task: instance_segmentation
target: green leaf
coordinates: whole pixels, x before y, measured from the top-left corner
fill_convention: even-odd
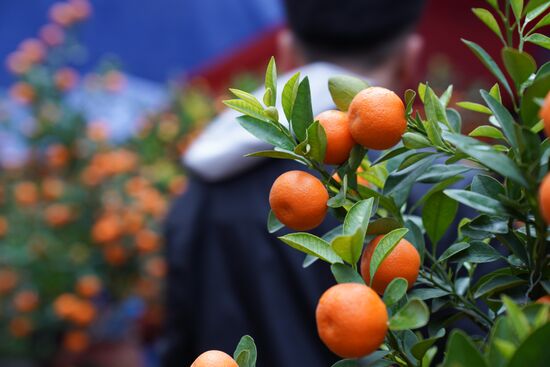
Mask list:
[[[507,366],[510,367],[522,367],[526,366],[533,367],[542,367],[546,365],[550,359],[550,348],[548,348],[548,342],[550,339],[550,323],[546,323],[545,325],[532,332],[519,346]]]
[[[376,235],[385,234],[393,230],[401,227],[400,223],[396,220],[388,217],[389,218],[380,218],[370,222],[367,230],[367,234],[371,235],[376,234]]]
[[[508,221],[506,218],[496,217],[492,217],[485,215],[481,215],[471,221],[467,224],[463,226],[461,230],[463,235],[471,238],[478,239],[483,239],[492,237],[495,234],[504,234],[508,232]]]
[[[434,245],[441,239],[454,219],[458,209],[458,203],[447,196],[443,192],[439,192],[432,195],[426,202],[422,211],[422,218],[425,229],[430,239]]]
[[[318,237],[308,233],[292,233],[278,238],[288,245],[300,251],[317,257],[332,264],[342,262],[342,260],[334,251],[328,242]]]
[[[389,321],[389,326],[390,330],[403,330],[420,328],[426,325],[429,319],[429,310],[426,304],[422,301],[418,299],[410,299],[407,304],[400,309],[397,313],[393,315]]]
[[[230,88],[229,90],[237,97],[247,102],[255,107],[260,110],[263,110],[263,106],[261,104],[254,95],[251,94],[247,92],[237,89]]]
[[[458,189],[448,189],[443,191],[446,195],[455,200],[465,205],[473,208],[481,212],[489,214],[502,216],[506,214],[506,210],[499,201],[489,197],[470,191]]]
[[[490,109],[483,105],[477,103],[465,101],[461,102],[457,102],[458,106],[471,111],[487,114],[491,115],[493,113]]]
[[[306,133],[306,139],[309,149],[307,155],[313,160],[318,162],[322,162],[324,161],[327,143],[327,139],[325,131],[322,125],[317,121],[316,121],[308,127]]]
[[[365,81],[356,77],[345,75],[336,75],[338,76],[331,77],[328,82],[328,86],[332,99],[340,111],[347,111],[351,102],[357,93],[369,87],[369,84]]]
[[[486,0],[488,4],[489,3],[494,9],[499,9],[498,2],[498,0]]]
[[[342,183],[339,192],[334,196],[330,198],[327,202],[327,206],[331,207],[332,208],[337,208],[341,207],[345,205],[347,201],[347,192],[348,182],[347,175],[345,175],[342,181]]]
[[[442,123],[451,129],[451,127],[447,119],[444,106],[437,97],[432,89],[428,87],[426,90],[425,103],[425,111],[427,119],[431,122],[437,122]]]
[[[363,245],[364,237],[364,232],[361,228],[357,228],[353,234],[347,234],[335,237],[331,242],[331,246],[335,253],[341,257],[345,261],[350,264],[355,265],[360,258]]]
[[[313,124],[313,115],[311,101],[311,95],[308,77],[305,77],[299,84],[292,113],[291,124],[294,133],[300,142],[306,139],[306,130],[312,122]]]
[[[496,63],[486,51],[481,47],[473,42],[462,39],[467,46],[489,70],[497,79],[504,87],[511,96],[513,93],[508,82],[506,78]]]
[[[268,216],[267,226],[268,230],[269,233],[273,233],[283,228],[284,226],[276,217],[272,211],[273,210],[270,210]]]
[[[244,335],[240,340],[234,352],[233,357],[237,362],[240,367],[255,367],[257,360],[257,352],[255,344],[253,338],[248,335]]]
[[[534,30],[550,25],[550,13],[548,13],[540,20],[535,25],[532,29],[533,30]]]
[[[383,299],[387,307],[390,307],[395,304],[402,299],[405,295],[407,291],[408,287],[408,283],[406,279],[402,278],[395,278],[389,283],[384,292]]]
[[[518,23],[521,18],[523,9],[523,0],[509,0],[514,15]]]
[[[441,255],[438,260],[439,261],[444,261],[461,252],[465,250],[470,247],[470,244],[465,242],[460,242],[452,245],[447,248]]]
[[[420,176],[432,165],[435,158],[433,156],[429,156],[421,160],[419,164],[414,166],[414,170],[406,175],[402,174],[391,174],[386,181],[384,189],[384,195],[392,197],[397,205],[400,206],[405,202],[413,185]]]
[[[423,83],[419,83],[418,90],[418,94],[422,102],[425,103],[426,85]]]
[[[467,135],[474,137],[484,137],[496,139],[505,140],[505,138],[502,132],[498,129],[492,126],[487,125],[483,125],[477,127]]]
[[[526,41],[535,44],[546,49],[550,49],[550,37],[548,37],[542,34],[538,33],[533,33],[524,40]]]
[[[509,111],[499,102],[490,95],[490,94],[483,90],[480,91],[483,98],[493,113],[508,140],[512,145],[514,147],[518,147],[518,140],[516,134],[516,130],[515,125],[517,125]]]
[[[550,88],[550,71],[543,73],[539,72],[531,85],[525,89],[523,97],[521,101],[520,110],[520,114],[523,124],[528,127],[535,125],[539,120],[538,114],[540,108],[536,102],[536,98],[544,98]],[[543,65],[540,69],[543,69]]]
[[[459,132],[463,131],[462,130],[462,118],[461,116],[457,110],[452,108],[447,108],[445,111],[448,120],[450,125],[452,128],[451,130]]]
[[[472,169],[472,167],[465,166],[457,164],[450,165],[440,164],[435,164],[428,169],[426,173],[418,177],[418,182],[427,183],[434,183],[443,181],[449,178],[468,171]]]
[[[452,261],[462,263],[466,262],[477,263],[483,263],[492,262],[501,259],[502,255],[490,245],[480,241],[472,241],[469,247],[463,251],[453,257]]]
[[[451,99],[453,90],[453,85],[449,85],[445,91],[441,96],[439,99],[439,100],[441,104],[444,108],[448,105]]]
[[[415,91],[411,89],[407,89],[405,92],[405,96],[404,96],[406,107],[406,115],[408,115],[412,112],[412,108],[414,104],[415,96],[416,98],[416,93]]]
[[[492,13],[486,9],[480,8],[473,8],[472,10],[477,17],[490,29],[498,36],[502,39],[502,34],[500,29],[498,23]]]
[[[272,100],[273,92],[271,88],[267,88],[264,93],[263,97],[263,101],[266,106],[273,107],[271,104]]]
[[[238,123],[247,131],[259,139],[267,143],[286,150],[294,150],[294,142],[281,131],[273,122],[267,121],[262,121],[249,116],[242,116],[237,118]]]
[[[550,7],[550,2],[546,1],[542,4],[543,5],[538,6],[531,10],[527,12],[525,19],[525,24],[527,24],[542,14],[546,10]]]
[[[475,346],[471,339],[461,330],[454,330],[451,334],[448,342],[444,361],[442,367],[488,367],[486,362],[479,351]]]
[[[331,270],[335,278],[338,283],[354,283],[365,284],[364,280],[358,272],[350,267],[346,265],[339,263],[331,265]]]
[[[491,88],[489,92],[490,95],[497,100],[497,101],[502,102],[499,85],[498,83],[495,83]]]
[[[292,112],[298,90],[299,83],[300,73],[298,72],[291,77],[286,83],[283,88],[282,95],[282,104],[283,110],[286,118],[290,123],[292,116]]]
[[[369,271],[371,284],[381,263],[383,262],[405,235],[409,230],[406,228],[400,228],[392,231],[385,235],[380,241],[376,247],[373,253],[371,260]]]
[[[474,289],[475,289],[474,295],[475,299],[491,295],[497,292],[500,292],[507,289],[512,288],[525,283],[525,280],[522,279],[513,275],[504,274],[498,275],[484,279],[475,285]]]
[[[305,162],[302,156],[298,155],[293,152],[286,150],[268,150],[264,151],[260,151],[244,155],[247,157],[261,157],[279,159],[285,159],[296,160],[301,162]]]
[[[503,303],[506,308],[508,317],[510,321],[512,327],[515,333],[520,340],[524,340],[530,332],[530,328],[528,320],[526,316],[522,312],[519,306],[510,298],[504,295],[502,298]]]
[[[418,133],[412,132],[407,132],[402,136],[403,144],[404,146],[409,149],[419,149],[429,147],[431,146],[430,141],[427,139],[422,135]]]
[[[371,215],[371,214],[374,201],[373,197],[368,199],[359,201],[351,207],[348,213],[345,218],[343,226],[343,233],[349,235],[356,233],[357,229],[361,229],[364,234],[367,229]]]
[[[265,78],[265,86],[266,92],[269,88],[271,91],[270,95],[268,96],[268,100],[263,102],[268,106],[275,106],[276,102],[277,88],[277,72],[276,65],[274,57],[271,57],[267,67]]]
[[[259,108],[252,104],[244,100],[240,99],[231,99],[233,100],[228,100],[222,101],[226,106],[234,110],[243,114],[263,121],[267,121],[267,117],[264,112],[263,108]]]
[[[457,147],[461,151],[469,155],[475,159],[481,164],[506,177],[507,177],[525,187],[528,187],[528,184],[522,173],[513,161],[505,155],[495,150],[489,145],[483,143],[475,139],[458,134],[448,133],[444,133],[445,139]]]
[[[484,175],[476,175],[472,181],[471,187],[471,191],[478,193],[482,195],[487,196],[492,198],[496,198],[500,195],[504,195],[504,188],[499,181],[494,178],[490,176]]]
[[[450,292],[442,289],[436,288],[417,288],[412,291],[409,296],[412,298],[417,298],[421,300],[426,300],[438,298],[443,297],[449,294],[450,294]]]
[[[423,340],[417,343],[411,348],[411,352],[416,359],[421,360],[428,350],[430,348],[431,348],[436,341],[444,336],[445,336],[445,329],[441,328],[434,336]]]
[[[502,58],[506,69],[510,75],[513,81],[519,86],[528,79],[530,75],[536,71],[536,63],[532,56],[525,52],[521,52],[512,48],[506,47],[502,49]]]

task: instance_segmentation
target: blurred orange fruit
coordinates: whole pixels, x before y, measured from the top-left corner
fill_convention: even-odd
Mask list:
[[[34,64],[41,62],[44,58],[46,54],[46,48],[42,42],[42,41],[32,38],[31,39],[27,39],[22,42],[19,47],[19,50],[29,63]]]
[[[400,277],[407,280],[409,289],[413,286],[418,276],[420,265],[420,256],[417,250],[409,241],[402,239],[394,248],[379,266],[377,270],[372,283],[372,287],[378,294],[383,295],[386,288],[393,279]],[[365,248],[361,261],[361,273],[367,285],[370,284],[370,266],[373,253],[383,237],[383,235],[379,235],[372,240]]]
[[[38,190],[36,185],[32,182],[27,181],[23,181],[15,185],[14,190],[14,195],[16,202],[22,205],[27,206],[33,205],[37,203],[38,199]]]
[[[275,180],[271,189],[269,198],[270,206],[278,220],[289,228],[300,231],[313,229],[319,225],[324,219],[328,208],[327,203],[329,196],[326,189],[320,180],[308,173],[296,170],[284,173]]]
[[[69,4],[72,6],[73,10],[73,15],[76,20],[81,21],[86,19],[91,15],[92,9],[92,8],[88,0],[69,0]]]
[[[335,110],[328,110],[320,114],[315,118],[323,127],[326,133],[327,143],[324,163],[333,165],[337,165],[341,164],[347,160],[355,143],[350,133],[347,113]]]
[[[77,293],[81,296],[85,298],[92,298],[99,294],[102,288],[101,281],[97,276],[93,275],[87,275],[82,277],[77,281],[76,288]]]
[[[65,39],[65,34],[62,28],[58,25],[54,23],[50,23],[45,25],[40,29],[39,34],[43,42],[49,46],[57,46],[63,43]]]
[[[9,329],[12,335],[17,338],[22,338],[28,336],[32,332],[33,326],[31,321],[28,317],[18,316],[12,319],[9,324]]]
[[[92,237],[95,242],[102,244],[112,242],[118,239],[122,235],[123,231],[122,223],[116,214],[106,214],[99,218],[99,220],[93,225],[92,230]]]
[[[6,67],[11,74],[20,75],[26,73],[33,65],[26,59],[24,54],[19,51],[14,52],[9,54],[6,59]]]
[[[126,249],[122,246],[118,244],[114,244],[106,246],[103,251],[105,261],[109,264],[113,266],[119,266],[125,263],[127,259],[127,253]]]
[[[39,298],[36,292],[28,290],[24,291],[21,291],[14,296],[13,303],[14,307],[18,312],[25,313],[31,312],[37,308],[39,302]]]
[[[42,194],[45,199],[50,200],[56,200],[60,198],[63,193],[64,189],[64,183],[61,179],[53,177],[46,177],[42,182]]]
[[[149,275],[155,278],[162,278],[166,275],[167,267],[166,262],[163,258],[156,256],[158,257],[154,257],[147,260],[145,267],[146,270]]]
[[[9,226],[8,222],[6,218],[2,216],[0,216],[0,238],[3,237],[7,234],[9,227]]]
[[[10,269],[0,269],[0,295],[6,294],[7,293],[14,289],[18,282],[19,278],[16,272]]]
[[[108,140],[109,134],[108,126],[106,122],[97,120],[99,121],[93,121],[88,124],[87,129],[87,135],[89,139],[95,142],[104,142]]]
[[[160,238],[158,234],[153,231],[149,229],[143,229],[136,233],[135,237],[135,241],[136,247],[140,253],[149,253],[158,250],[160,246]]]
[[[52,204],[46,208],[44,213],[46,222],[53,227],[59,227],[63,226],[67,224],[71,221],[72,217],[72,211],[67,205],[63,204]]]
[[[201,354],[192,364],[191,367],[238,367],[238,365],[232,357],[225,353],[221,351],[215,350],[211,350]]]
[[[62,168],[66,166],[70,158],[70,153],[68,148],[63,145],[59,144],[52,144],[47,148],[46,153],[46,157],[48,165],[52,168],[57,169]]]
[[[22,104],[29,104],[35,99],[36,95],[35,90],[32,85],[26,82],[17,82],[12,85],[9,91],[10,96],[16,101]]]
[[[326,346],[334,353],[343,358],[358,358],[370,354],[380,347],[384,340],[388,326],[388,314],[384,303],[374,290],[364,285],[356,283],[342,283],[329,288],[320,298],[316,311],[316,319],[319,336]]]
[[[66,319],[73,315],[77,310],[79,302],[80,301],[76,295],[69,293],[65,293],[58,296],[55,300],[53,304],[53,308],[55,313],[59,318]]]
[[[393,92],[387,89],[379,87],[370,87],[358,93],[353,99],[349,107],[349,115],[350,131],[353,138],[356,142],[367,148],[371,149],[382,150],[390,148],[399,142],[407,127],[405,115],[405,108],[401,99]]]
[[[56,71],[54,75],[54,83],[59,90],[64,92],[74,88],[78,81],[78,76],[77,72],[73,69],[68,67],[64,67]]]
[[[49,15],[50,19],[55,23],[59,24],[60,26],[67,27],[73,24],[76,20],[76,16],[74,7],[70,3],[59,2],[53,4],[50,8]]]
[[[550,91],[549,91],[544,99],[542,107],[540,109],[539,113],[539,117],[543,120],[545,133],[547,137],[550,137]]]
[[[84,351],[88,347],[90,342],[89,337],[84,331],[78,330],[71,330],[66,333],[63,339],[63,348],[68,351],[74,353],[80,353]]]
[[[536,300],[536,303],[545,304],[550,304],[550,295],[545,295]]]
[[[539,203],[540,211],[543,217],[547,224],[550,224],[550,174],[547,174],[543,179],[539,187],[538,198]]]

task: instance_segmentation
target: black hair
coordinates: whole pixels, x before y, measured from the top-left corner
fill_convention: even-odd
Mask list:
[[[393,43],[411,30],[417,23],[422,13],[424,0],[285,0],[288,25],[295,35],[309,59],[318,59],[328,55],[351,56],[372,55],[372,63],[377,63],[388,51]]]

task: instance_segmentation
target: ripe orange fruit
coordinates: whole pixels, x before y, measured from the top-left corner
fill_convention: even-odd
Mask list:
[[[373,279],[372,287],[378,294],[382,295],[390,282],[397,277],[406,278],[409,290],[412,287],[418,276],[420,265],[420,256],[417,250],[409,241],[402,239],[394,248],[393,250],[384,260],[379,266]],[[370,285],[370,269],[371,259],[375,249],[384,235],[379,235],[370,242],[365,249],[361,261],[361,273],[366,283]]]
[[[71,313],[69,314],[68,319],[75,324],[83,327],[88,325],[95,319],[97,311],[94,305],[90,301],[78,300],[73,309]]]
[[[59,318],[64,319],[68,318],[77,311],[78,305],[80,301],[74,294],[66,293],[62,294],[56,298],[53,304],[53,308],[55,313]]]
[[[316,118],[323,127],[325,131],[327,139],[327,144],[324,163],[329,164],[338,165],[346,161],[349,157],[351,151],[355,143],[349,130],[348,117],[347,113],[335,110],[329,110],[319,114]]]
[[[38,200],[38,190],[36,185],[32,182],[28,181],[24,181],[17,184],[14,188],[14,194],[16,202],[22,205],[26,206],[35,204]]]
[[[543,217],[547,224],[550,224],[550,174],[547,174],[543,179],[539,187],[539,192],[538,194],[540,211]]]
[[[56,203],[51,205],[46,208],[44,214],[46,222],[52,227],[58,228],[63,226],[67,224],[71,221],[72,217],[72,213],[71,209],[67,205],[63,204]]]
[[[46,48],[43,43],[43,42],[37,39],[31,38],[23,41],[19,46],[19,50],[22,54],[27,59],[29,63],[33,64],[41,62],[44,58],[46,53]]]
[[[74,353],[80,353],[88,347],[89,343],[89,339],[88,335],[84,332],[80,330],[73,330],[66,333],[63,340],[63,347],[68,351]]]
[[[35,98],[36,94],[35,90],[32,85],[26,82],[17,82],[12,85],[9,91],[11,97],[16,101],[22,104],[28,104],[32,102]]]
[[[276,179],[271,189],[269,199],[270,205],[276,218],[288,227],[295,230],[308,230],[316,227],[323,221],[327,211],[327,202],[329,198],[328,192],[320,180],[308,173],[298,170],[285,172]]]
[[[19,312],[24,313],[32,312],[38,306],[39,298],[35,292],[26,290],[28,291],[22,291],[16,294],[13,300],[13,304],[15,309]]]
[[[94,241],[98,243],[103,244],[115,241],[122,235],[123,231],[123,226],[117,215],[113,214],[106,214],[99,219],[94,225],[92,229],[92,237]]]
[[[543,104],[539,112],[539,117],[543,120],[544,124],[544,127],[546,136],[550,137],[550,91],[549,91],[546,96],[544,100]]]
[[[545,295],[536,300],[536,303],[545,304],[550,304],[550,295]]]
[[[76,290],[79,295],[85,298],[92,298],[96,296],[100,292],[102,287],[101,282],[97,276],[93,275],[88,275],[81,277],[78,281],[76,285]]]
[[[15,288],[19,280],[19,278],[16,272],[10,269],[0,269],[0,296],[9,292],[14,288]]]
[[[316,311],[317,328],[320,338],[332,352],[343,358],[358,358],[369,354],[378,349],[384,340],[387,330],[388,315],[385,305],[375,291],[364,285],[356,283],[342,283],[329,288],[320,298]]]
[[[238,367],[238,365],[232,357],[225,353],[221,351],[215,350],[210,350],[202,354],[192,363],[191,367]]]
[[[142,229],[137,232],[135,236],[135,243],[137,250],[141,253],[149,253],[158,250],[160,246],[160,238],[158,234],[153,231],[149,229]]]
[[[382,150],[390,148],[399,142],[406,129],[407,125],[405,117],[405,108],[401,99],[393,92],[387,89],[379,87],[370,87],[358,93],[353,99],[349,107],[348,115],[351,135],[356,142],[369,149]]]
[[[61,179],[53,177],[47,177],[42,182],[42,194],[45,199],[50,200],[56,200],[60,198],[63,193],[65,185]]]

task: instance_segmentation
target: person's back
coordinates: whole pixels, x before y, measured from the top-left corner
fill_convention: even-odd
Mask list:
[[[334,283],[328,267],[316,263],[306,269],[302,269],[303,255],[282,244],[275,236],[267,232],[266,223],[269,207],[268,198],[271,185],[280,174],[300,166],[296,163],[280,160],[264,160],[257,158],[243,158],[244,154],[269,148],[238,126],[235,113],[226,112],[213,122],[191,147],[183,161],[193,175],[188,191],[174,205],[166,223],[168,269],[167,328],[163,345],[165,366],[190,365],[196,356],[209,349],[220,349],[230,354],[243,334],[251,334],[257,342],[260,367],[330,366],[336,359],[322,344],[315,332],[315,306],[321,294]],[[403,1],[395,2],[359,0],[345,0],[338,2],[339,11],[334,11],[333,1],[296,1],[287,0],[290,31],[281,35],[278,59],[279,69],[288,70],[290,65],[310,64],[297,70],[310,77],[314,114],[333,108],[326,86],[328,77],[336,74],[349,73],[360,74],[379,84],[398,89],[411,72],[420,44],[417,36],[410,34],[410,29],[419,15],[422,1]],[[322,235],[337,224],[326,222],[314,232]],[[290,76],[288,72],[279,79],[281,84]],[[403,3],[403,12],[394,12]],[[323,22],[331,25],[319,30]]]

